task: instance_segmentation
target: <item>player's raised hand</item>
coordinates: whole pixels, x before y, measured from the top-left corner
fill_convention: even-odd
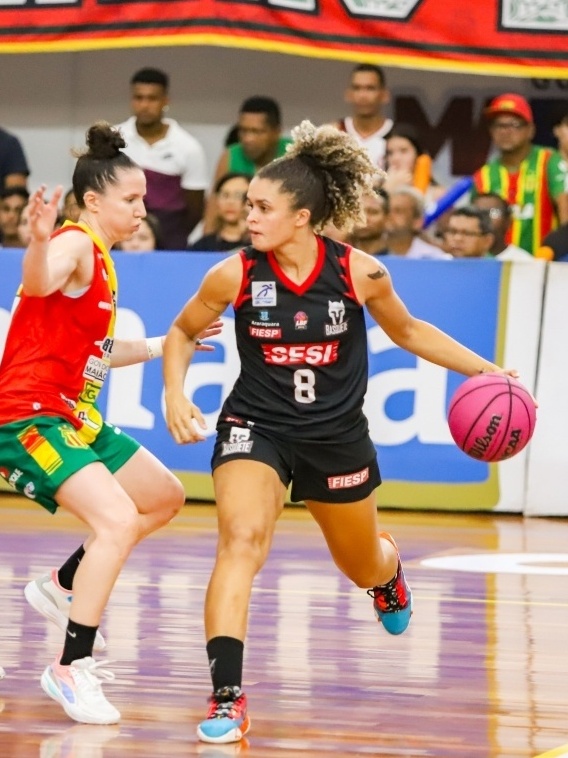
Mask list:
[[[46,189],[46,185],[41,185],[30,197],[28,205],[29,211],[29,220],[31,239],[39,242],[47,240],[52,232],[58,215],[58,209],[63,190],[63,186],[57,186],[54,190],[50,200],[46,201],[45,197]]]

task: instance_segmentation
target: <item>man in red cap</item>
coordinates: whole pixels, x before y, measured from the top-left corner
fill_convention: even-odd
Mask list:
[[[515,93],[505,93],[493,99],[485,111],[492,139],[497,151],[497,156],[474,173],[474,193],[496,193],[510,204],[513,214],[513,221],[509,230],[507,242],[518,246],[533,254],[538,250],[544,237],[558,224],[557,202],[563,190],[554,181],[550,163],[552,150],[532,144],[535,131],[531,107],[525,98]]]

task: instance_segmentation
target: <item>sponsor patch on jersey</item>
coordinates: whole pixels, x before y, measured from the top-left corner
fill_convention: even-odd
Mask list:
[[[306,313],[302,311],[298,311],[294,316],[294,324],[296,330],[302,330],[307,329],[308,325],[308,317]]]
[[[288,365],[305,364],[319,366],[332,364],[336,362],[338,358],[339,341],[330,341],[332,342],[289,344],[262,344],[261,347],[264,355],[265,363],[277,365]]]
[[[91,379],[104,384],[109,368],[109,363],[95,356],[91,355],[88,359],[87,363],[83,372],[83,376],[88,379]]]
[[[266,321],[260,321],[250,320],[252,321],[250,323],[254,326],[258,326],[263,328],[270,327],[280,327],[280,322],[272,322],[267,319]]]
[[[260,338],[276,339],[280,339],[282,335],[282,331],[281,328],[271,327],[265,327],[249,326],[249,332],[250,336]]]
[[[254,281],[251,283],[252,307],[266,307],[275,306],[277,302],[276,284],[275,281]]]
[[[229,442],[223,442],[221,456],[224,456],[236,453],[251,453],[254,442],[250,438],[250,429],[244,429],[241,427],[231,427],[229,438]]]
[[[328,314],[332,322],[331,324],[325,324],[325,335],[330,336],[346,332],[348,328],[348,322],[344,321],[345,317],[345,306],[343,300],[338,301],[328,301]]]
[[[331,476],[327,480],[328,488],[332,490],[349,488],[358,486],[366,482],[369,478],[369,466],[359,471],[353,473]]]

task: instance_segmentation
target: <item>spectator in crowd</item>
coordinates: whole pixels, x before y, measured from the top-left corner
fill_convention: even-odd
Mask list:
[[[245,100],[240,107],[238,121],[236,125],[238,141],[228,144],[219,158],[214,174],[213,189],[208,200],[204,221],[203,233],[207,235],[215,232],[217,213],[215,187],[218,181],[227,173],[243,173],[251,177],[261,168],[275,159],[284,155],[291,138],[282,135],[282,122],[280,106],[273,98],[262,96],[254,96]],[[234,135],[229,132],[228,139],[234,139]]]
[[[197,240],[189,249],[195,251],[227,252],[244,246],[250,243],[250,238],[247,230],[246,217],[246,200],[250,177],[243,173],[228,173],[219,179],[214,188],[217,212],[217,218],[216,231],[206,235]]]
[[[208,182],[205,154],[201,144],[173,119],[164,116],[169,106],[169,77],[161,69],[143,68],[134,74],[131,80],[131,104],[133,116],[119,126],[127,144],[125,152],[144,170],[147,182],[146,208],[160,220],[163,249],[182,250],[186,248],[189,234],[200,220],[203,213],[205,192]]]
[[[379,66],[371,64],[363,63],[358,65],[352,70],[348,87],[345,93],[345,102],[351,107],[351,115],[342,118],[332,124],[337,128],[348,133],[357,140],[360,146],[366,149],[373,164],[383,168],[385,163],[385,138],[393,126],[393,121],[384,115],[383,109],[390,101],[390,93],[386,85],[385,71]]]
[[[557,149],[553,154],[550,160],[550,170],[551,180],[554,188],[559,193],[556,197],[556,201],[560,225],[568,224],[568,105],[565,100],[562,105],[555,110],[553,121],[553,133],[557,141]]]
[[[454,258],[493,258],[490,252],[494,238],[489,211],[471,206],[465,206],[453,210],[449,215],[447,226],[445,230],[446,248]]]
[[[568,224],[564,224],[552,232],[543,240],[543,244],[536,253],[537,257],[547,260],[552,260],[568,262]]]
[[[446,188],[440,185],[433,177],[431,171],[431,159],[422,146],[415,128],[410,124],[396,124],[385,138],[386,148],[385,156],[387,176],[384,186],[386,190],[391,192],[402,186],[413,186],[424,194],[426,206],[440,198],[445,193]]]
[[[410,259],[452,259],[450,255],[421,237],[424,218],[424,198],[420,191],[412,187],[402,187],[393,191],[390,196],[390,206],[386,222],[387,244],[389,254],[400,256]]]
[[[80,213],[80,209],[73,190],[71,187],[65,194],[63,198],[62,211],[61,215],[63,219],[71,221],[75,223],[78,221]]]
[[[139,253],[146,252],[152,252],[160,249],[160,228],[158,218],[152,214],[148,214],[141,221],[139,228],[129,239],[125,240],[114,248],[123,252],[135,252]]]
[[[23,148],[21,142],[16,136],[1,128],[0,129],[0,192],[7,188],[16,187],[22,187],[27,190],[27,179],[30,173]]]
[[[0,194],[0,243],[5,248],[21,248],[23,244],[18,232],[18,228],[22,212],[27,204],[29,198],[29,194],[26,188],[21,186],[13,186],[3,190]]]
[[[387,192],[381,188],[377,188],[373,193],[367,194],[363,197],[362,204],[366,221],[364,225],[356,225],[346,240],[354,247],[374,256],[384,255],[388,253],[385,231],[386,221],[389,211],[389,197]]]
[[[20,241],[20,245],[23,249],[28,247],[31,238],[31,234],[29,212],[29,206],[27,203],[22,210],[20,215],[20,219],[18,225],[18,236]]]
[[[563,190],[554,181],[550,174],[552,150],[534,145],[532,141],[535,133],[532,110],[527,100],[518,94],[506,93],[493,99],[485,112],[488,119],[491,136],[498,156],[480,168],[474,175],[474,196],[478,193],[495,192],[506,200],[512,208],[513,221],[506,240],[534,254],[540,246],[544,237],[555,227],[558,206],[554,207]]]
[[[489,250],[490,254],[501,260],[529,260],[533,258],[531,254],[516,245],[505,242],[512,220],[511,209],[507,202],[501,197],[495,193],[483,193],[476,196],[472,202],[472,207],[486,211],[489,215],[493,237],[493,242]]]

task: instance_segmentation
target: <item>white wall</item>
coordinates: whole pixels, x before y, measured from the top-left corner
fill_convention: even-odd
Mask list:
[[[238,108],[243,99],[253,94],[272,95],[281,103],[286,129],[307,117],[319,124],[344,115],[343,94],[353,63],[225,48],[191,46],[44,54],[6,55],[0,56],[0,124],[21,137],[32,170],[31,187],[41,183],[69,185],[74,161],[70,154],[71,147],[82,147],[85,129],[97,118],[119,123],[129,114],[129,78],[141,66],[156,66],[168,72],[171,78],[171,116],[177,119],[200,140],[206,149],[211,171],[220,152],[225,132],[235,121]],[[388,81],[394,95],[414,95],[419,97],[432,118],[436,118],[452,95],[473,95],[480,111],[485,98],[510,89],[529,95],[531,80],[397,69],[388,69]],[[448,173],[446,157],[442,154],[437,162],[437,176],[443,180]]]

